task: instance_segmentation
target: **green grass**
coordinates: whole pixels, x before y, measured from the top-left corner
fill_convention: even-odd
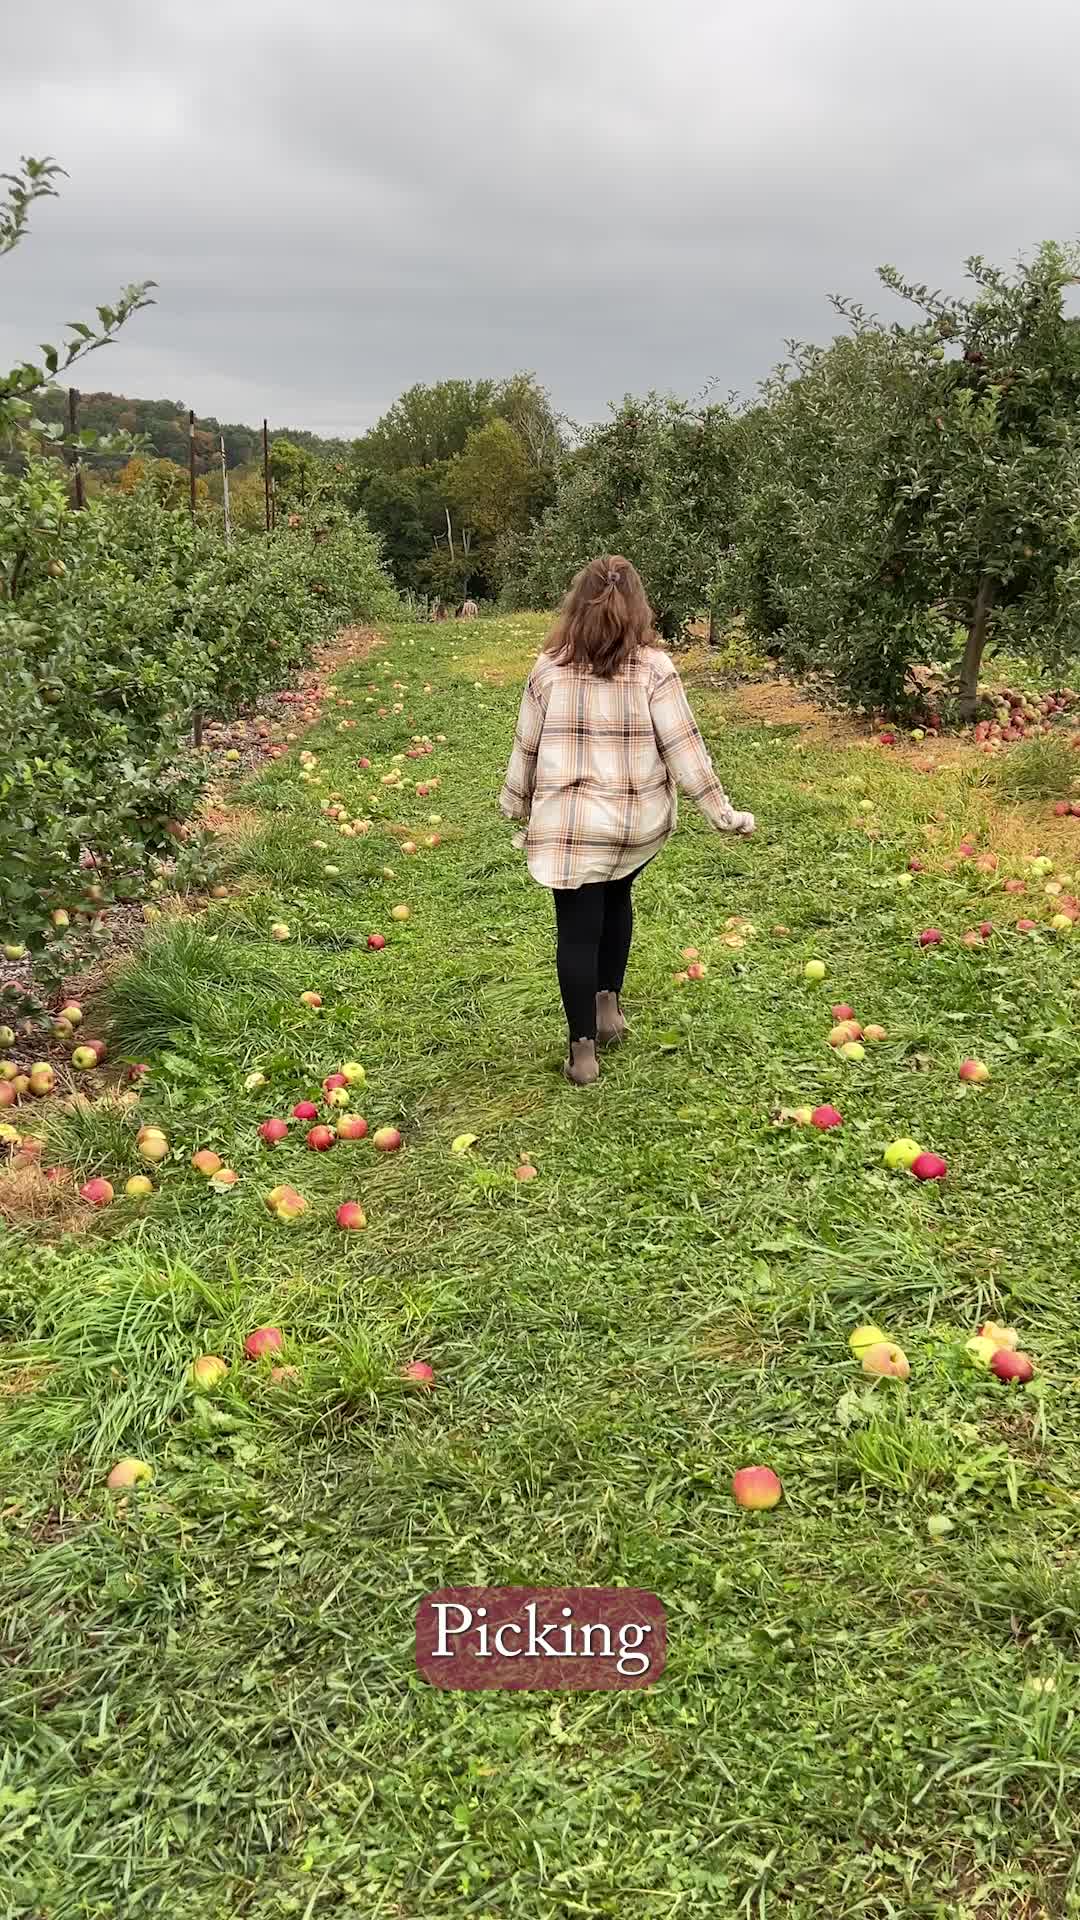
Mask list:
[[[193,923],[160,922],[105,997],[115,1052],[152,1065],[139,1110],[55,1115],[47,1138],[79,1172],[127,1173],[140,1120],[160,1119],[173,1146],[149,1203],[116,1202],[81,1239],[43,1248],[13,1229],[0,1242],[0,1911],[59,1920],[360,1916],[365,1920],[685,1920],[1031,1920],[1080,1912],[1080,1348],[1076,1257],[1080,950],[1048,931],[1053,899],[1001,894],[1000,879],[944,858],[969,829],[993,846],[995,797],[961,769],[928,779],[900,757],[728,720],[721,693],[695,696],[728,790],[760,820],[753,842],[717,839],[687,806],[678,836],[641,882],[627,1005],[633,1036],[588,1094],[565,1085],[548,900],[530,881],[494,806],[524,670],[544,625],[522,616],[467,629],[402,628],[340,684],[358,728],[340,735],[333,705],[312,737],[322,789],[297,783],[295,757],[272,765],[239,795],[266,819],[230,856],[243,890]],[[416,1678],[411,1637],[417,1600],[436,1586],[471,1583],[641,1585],[661,1595],[669,1617],[669,1666],[655,1688],[623,1695],[444,1695]],[[368,1069],[359,1110],[406,1135],[397,1157],[362,1144],[309,1154],[299,1129],[272,1154],[255,1133],[350,1057]],[[969,1367],[961,1342],[986,1315],[1014,1321],[1040,1365],[1032,1388],[1012,1392]],[[869,1388],[846,1347],[850,1328],[873,1317],[907,1348],[911,1385]],[[833,1000],[889,1030],[861,1066],[845,1066],[824,1044]],[[946,1155],[949,1183],[928,1189],[881,1166],[883,1145],[903,1133]],[[244,1333],[265,1321],[283,1326],[299,1383],[278,1388],[241,1354]],[[782,1474],[784,1504],[757,1517],[732,1506],[731,1472],[761,1460]],[[379,778],[415,732],[447,735],[394,798]],[[846,1124],[828,1138],[775,1124],[777,1109],[831,1100]],[[130,1452],[154,1464],[153,1487],[123,1501],[104,1491],[109,1465]],[[229,1383],[211,1399],[190,1392],[187,1367],[204,1350],[228,1357]],[[318,806],[335,787],[374,831],[340,843]],[[236,1193],[216,1195],[188,1163],[207,1144],[240,1172]],[[1015,788],[1010,846],[1046,816],[1039,779]],[[311,1204],[291,1229],[266,1213],[263,1190],[289,1180]],[[427,832],[441,813],[441,847],[406,857],[388,827]],[[346,1196],[364,1201],[367,1234],[340,1235],[333,1210]],[[437,1391],[417,1396],[398,1376],[414,1356],[436,1367]],[[985,1089],[962,1088],[957,1063],[973,1052],[991,1065]],[[687,943],[709,963],[701,986],[674,983]],[[974,953],[955,937],[984,917],[1001,929]],[[930,845],[935,868],[903,891],[896,878]],[[731,915],[757,927],[741,951],[723,945]],[[950,938],[923,952],[911,936],[932,923]],[[512,1177],[523,1151],[540,1170],[529,1186]],[[809,956],[829,965],[823,987],[802,978]]]

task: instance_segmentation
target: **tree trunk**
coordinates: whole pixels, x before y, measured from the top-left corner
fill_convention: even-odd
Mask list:
[[[716,614],[715,609],[710,609],[709,615],[707,644],[710,648],[716,646]]]
[[[961,665],[959,688],[959,713],[962,721],[973,722],[976,718],[981,661],[989,631],[990,619],[995,597],[995,583],[985,574],[980,580],[973,608],[971,623]]]

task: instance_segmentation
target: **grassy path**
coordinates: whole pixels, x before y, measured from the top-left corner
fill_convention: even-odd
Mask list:
[[[998,890],[1044,832],[1045,804],[1000,816],[977,768],[921,775],[910,758],[725,718],[722,693],[695,695],[728,790],[761,822],[753,843],[719,840],[687,809],[678,839],[643,880],[627,1004],[634,1038],[589,1095],[564,1086],[547,898],[530,883],[493,804],[539,622],[520,619],[440,631],[404,627],[346,675],[309,745],[323,786],[300,782],[293,754],[241,790],[259,823],[234,849],[232,898],[194,921],[163,922],[110,994],[117,1049],[152,1066],[139,1117],[161,1119],[175,1151],[143,1211],[121,1199],[79,1240],[45,1252],[8,1232],[0,1313],[0,1910],[36,1916],[553,1920],[576,1916],[1029,1920],[1079,1911],[1074,1838],[1080,1816],[1080,1470],[1077,1309],[1077,948],[1046,930],[1053,898]],[[424,1591],[458,1583],[636,1584],[656,1591],[669,1611],[669,1668],[656,1688],[626,1695],[477,1696],[434,1693],[413,1672],[412,1615]],[[364,1114],[403,1131],[403,1151],[261,1146],[256,1124],[307,1095],[345,1058],[365,1064]],[[131,1117],[108,1107],[54,1123],[54,1146],[78,1172],[121,1179],[137,1165]],[[1032,1387],[1010,1391],[966,1362],[961,1343],[985,1316],[1014,1321],[1040,1365]],[[907,1349],[912,1382],[867,1391],[846,1336],[872,1318]],[[844,1000],[889,1035],[856,1066],[829,1051],[830,1003]],[[782,1475],[786,1500],[773,1514],[742,1514],[728,1493],[732,1470],[764,1460]],[[240,1348],[260,1323],[281,1325],[299,1381],[276,1389]],[[943,1188],[884,1170],[882,1148],[911,1134],[950,1163]],[[124,1501],[104,1492],[104,1474],[121,1453],[152,1462],[154,1485]],[[830,1101],[845,1119],[834,1135],[773,1124],[776,1109]],[[199,1351],[225,1354],[231,1378],[212,1400],[192,1396],[185,1371]],[[218,1196],[187,1164],[206,1145],[238,1169],[238,1190]],[[393,793],[381,780],[415,733],[446,736]],[[958,935],[984,917],[1003,929],[1026,910],[1041,927],[965,950]],[[287,1180],[310,1201],[292,1228],[271,1219],[261,1196]],[[997,875],[951,861],[963,828],[1003,853]],[[341,839],[318,810],[336,788],[373,831]],[[333,1210],[354,1197],[367,1209],[367,1232],[339,1233]],[[436,1369],[433,1393],[408,1388],[398,1370],[417,1357]],[[991,1066],[986,1088],[962,1088],[956,1068],[969,1053]],[[676,984],[686,944],[708,962],[704,983]],[[732,915],[753,922],[742,948],[724,944]],[[932,924],[947,940],[921,952],[911,935]],[[827,962],[823,986],[802,978],[809,956]],[[928,870],[900,884],[915,851]]]

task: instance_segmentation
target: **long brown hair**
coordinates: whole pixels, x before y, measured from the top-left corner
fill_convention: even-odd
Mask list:
[[[604,555],[593,560],[578,573],[571,585],[544,650],[560,664],[588,667],[597,677],[611,677],[636,656],[640,648],[653,641],[653,616],[640,575],[623,555]]]

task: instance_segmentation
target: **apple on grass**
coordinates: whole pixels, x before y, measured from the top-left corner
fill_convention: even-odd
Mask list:
[[[304,1100],[297,1103],[292,1110],[292,1118],[303,1121],[315,1121],[318,1117],[318,1108],[313,1102]]]
[[[321,1009],[323,1004],[321,995],[314,991],[308,990],[301,993],[299,997],[301,1004],[310,1009],[315,1010]]]
[[[811,1124],[820,1130],[825,1131],[836,1129],[843,1126],[842,1116],[833,1106],[826,1104],[813,1110],[811,1117]]]
[[[85,1183],[80,1190],[80,1197],[89,1204],[99,1209],[111,1203],[114,1197],[114,1190],[109,1181],[102,1177],[96,1177]],[[23,1151],[27,1150],[25,1141],[23,1141]]]
[[[399,904],[393,907],[391,911],[391,918],[397,921],[406,921],[410,916],[410,910],[407,905]]]
[[[931,1152],[923,1152],[912,1162],[910,1170],[919,1181],[939,1181],[947,1178],[947,1165],[943,1158]]]
[[[1025,1384],[1033,1378],[1035,1370],[1033,1363],[1027,1354],[1005,1347],[998,1347],[989,1361],[989,1369],[1001,1381]]]
[[[336,1221],[339,1228],[349,1231],[360,1230],[367,1227],[367,1219],[362,1207],[357,1202],[346,1202],[339,1206],[336,1212]]]
[[[138,1147],[141,1159],[153,1164],[158,1164],[168,1156],[170,1150],[168,1140],[163,1131],[154,1127],[149,1127],[139,1133],[138,1140]]]
[[[72,1054],[72,1066],[80,1071],[90,1071],[96,1069],[98,1062],[98,1057],[96,1052],[92,1047],[79,1045]]]
[[[210,1178],[218,1173],[224,1164],[219,1155],[211,1150],[203,1149],[195,1152],[192,1157],[191,1162],[192,1167],[206,1178]]]
[[[979,1327],[977,1338],[993,1340],[995,1349],[1005,1347],[1015,1350],[1019,1345],[1019,1335],[1016,1329],[993,1322],[987,1322]]]
[[[322,1082],[323,1090],[328,1094],[336,1089],[346,1087],[348,1083],[346,1075],[342,1072],[335,1072],[326,1076]]]
[[[283,1350],[284,1340],[281,1329],[275,1326],[262,1326],[252,1331],[244,1340],[244,1351],[247,1358],[258,1359]]]
[[[890,1143],[884,1151],[883,1159],[886,1166],[892,1170],[910,1170],[916,1160],[921,1157],[923,1150],[919,1143],[909,1138],[900,1138]]]
[[[106,1484],[111,1491],[129,1490],[140,1485],[148,1483],[153,1480],[153,1469],[147,1462],[134,1458],[128,1457],[117,1462],[109,1472]]]
[[[434,1386],[435,1378],[434,1371],[430,1364],[422,1361],[417,1360],[409,1363],[401,1369],[401,1377],[409,1383],[428,1390]]]
[[[79,1003],[68,1002],[60,1010],[59,1018],[66,1020],[74,1027],[80,1025],[83,1019],[83,1011]]]
[[[876,1024],[870,1024],[864,1029],[863,1039],[874,1044],[881,1043],[887,1039],[887,1030]]]
[[[732,1495],[737,1505],[745,1509],[755,1511],[770,1510],[780,1502],[782,1495],[782,1485],[780,1479],[772,1469],[764,1466],[753,1466],[740,1469],[734,1474],[731,1484]]]
[[[841,1058],[850,1062],[859,1062],[865,1059],[865,1049],[860,1042],[852,1040],[841,1045],[838,1051]]]
[[[899,1346],[886,1340],[871,1345],[863,1350],[861,1357],[863,1372],[873,1375],[908,1380],[910,1373],[910,1367],[907,1357]]]
[[[228,1367],[223,1358],[217,1355],[204,1354],[198,1357],[192,1362],[189,1375],[191,1383],[195,1389],[201,1392],[211,1392],[228,1376]]]
[[[340,1069],[343,1082],[350,1086],[363,1086],[366,1081],[366,1073],[364,1068],[360,1063],[353,1061],[346,1061]]]
[[[959,1069],[959,1077],[962,1081],[974,1084],[983,1084],[989,1080],[990,1076],[989,1070],[982,1060],[972,1058],[963,1060]]]
[[[806,962],[804,969],[804,976],[807,981],[814,982],[821,982],[826,976],[826,964],[817,959],[811,959]]]
[[[831,1012],[834,1022],[839,1023],[853,1022],[855,1020],[854,1009],[846,1003],[837,1003],[831,1007]]]
[[[306,1137],[306,1144],[310,1150],[320,1152],[328,1150],[336,1144],[337,1136],[333,1128],[325,1124],[320,1124],[311,1128]]]
[[[152,1181],[146,1175],[136,1175],[129,1178],[125,1184],[125,1192],[128,1197],[134,1200],[142,1200],[150,1196],[154,1190]]]
[[[264,1197],[267,1208],[284,1224],[291,1224],[307,1210],[307,1202],[294,1187],[286,1184],[271,1189]]]
[[[917,936],[919,945],[924,948],[938,945],[942,943],[944,936],[938,928],[929,928],[924,930]]]
[[[402,1145],[402,1136],[399,1130],[390,1126],[385,1126],[376,1130],[372,1138],[373,1144],[379,1151],[392,1152],[399,1150]]]
[[[368,1132],[368,1123],[363,1116],[351,1113],[345,1113],[338,1122],[336,1128],[337,1135],[340,1140],[355,1141],[364,1139]]]
[[[29,1075],[29,1092],[37,1098],[45,1097],[55,1089],[55,1074],[53,1068],[47,1062],[39,1062],[32,1065]]]

